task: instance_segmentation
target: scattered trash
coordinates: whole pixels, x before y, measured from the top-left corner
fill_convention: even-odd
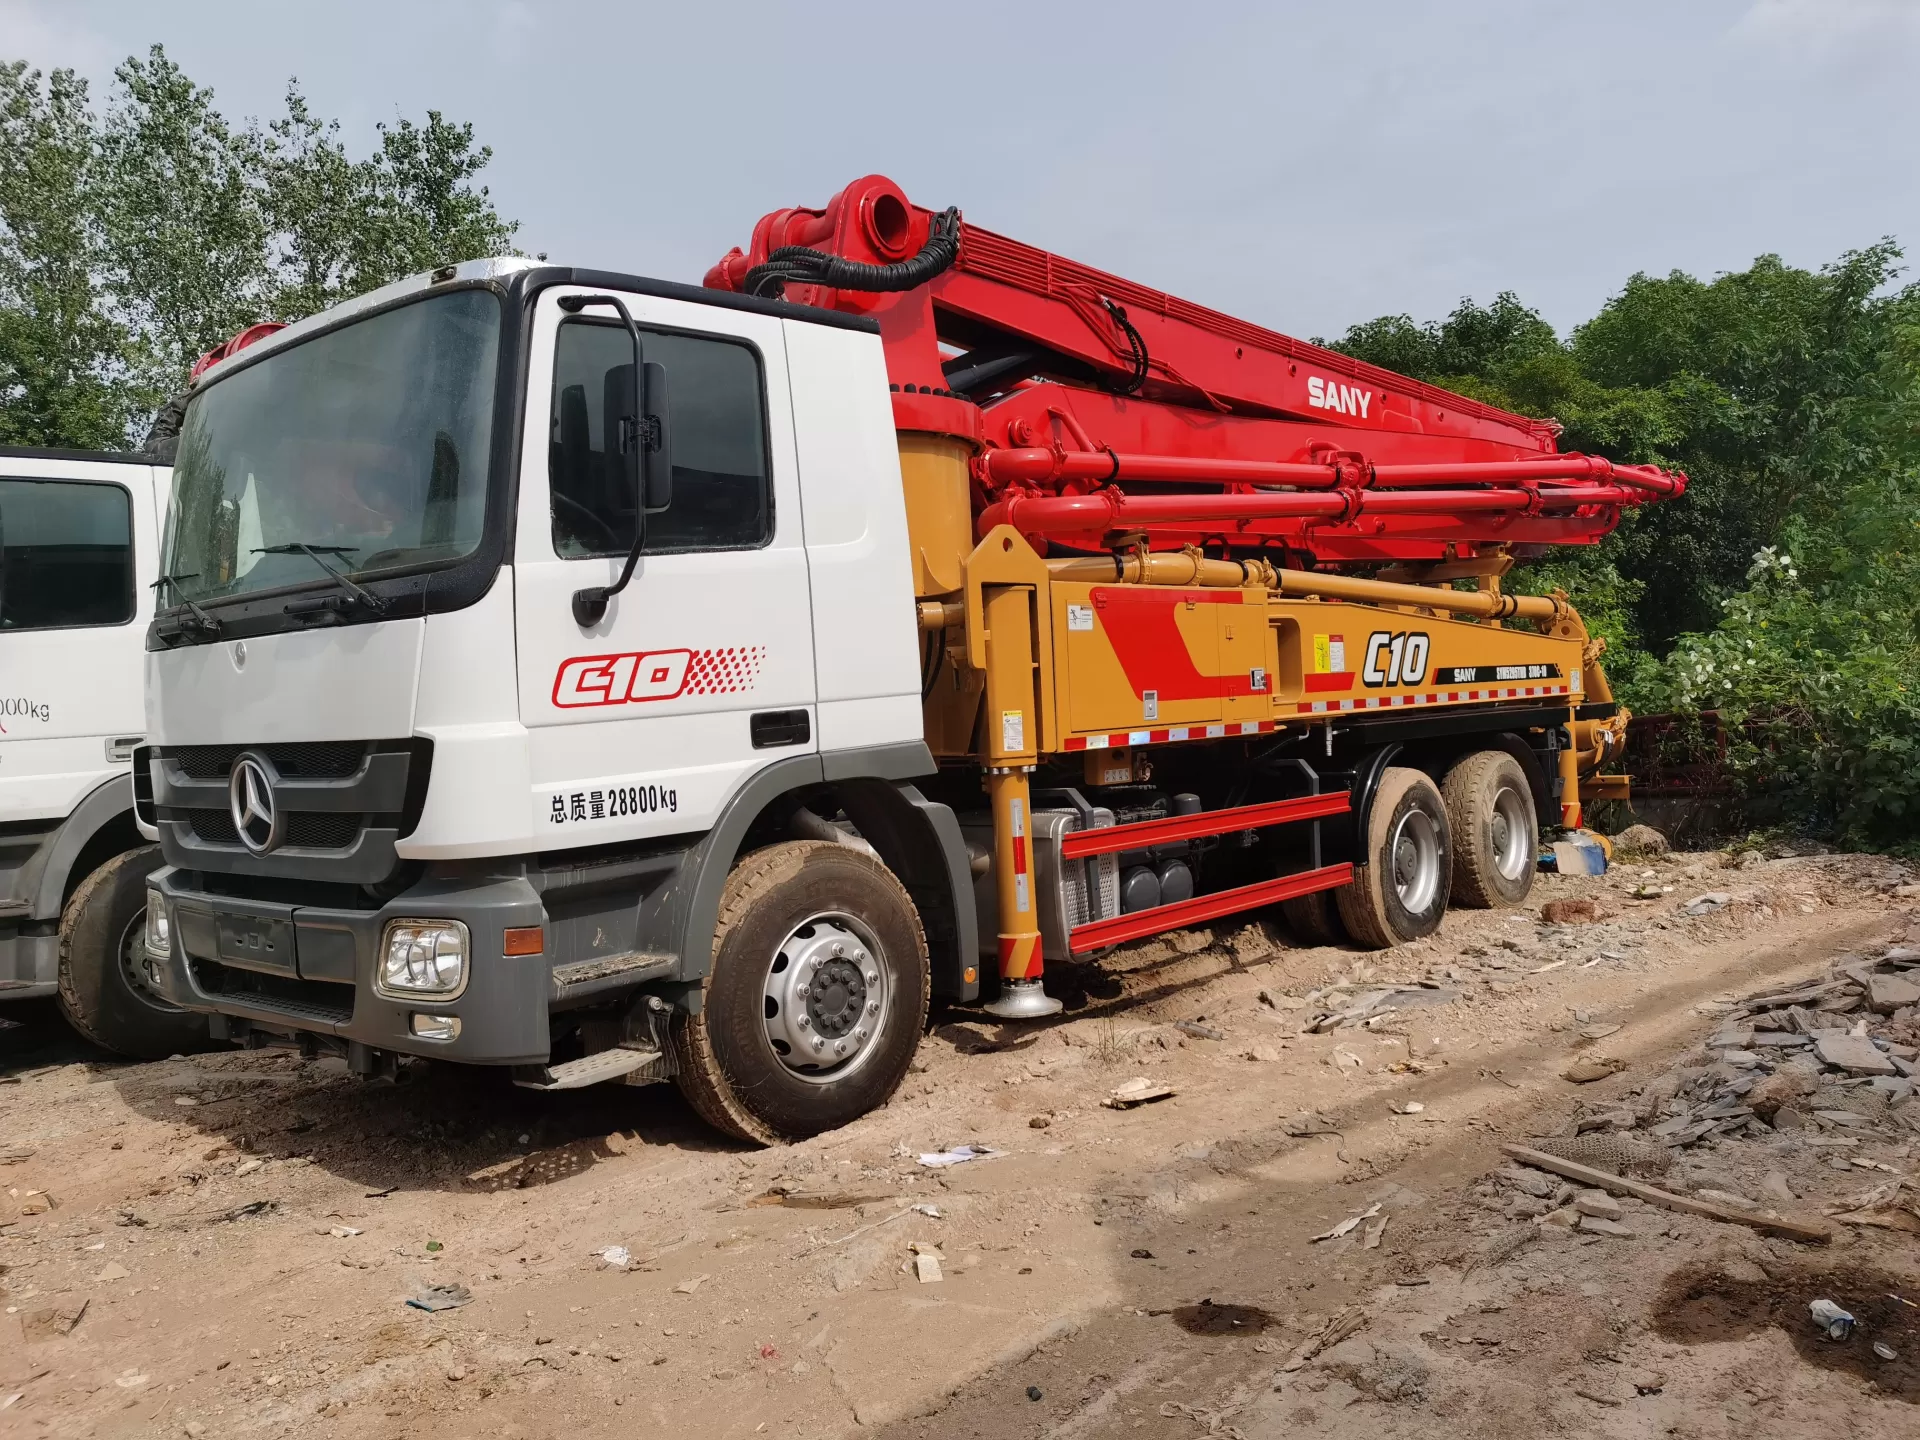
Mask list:
[[[627,1247],[620,1245],[611,1245],[595,1252],[605,1268],[622,1270],[626,1270],[632,1267],[632,1257]]]
[[[1871,1347],[1875,1355],[1882,1360],[1890,1362],[1898,1359],[1898,1353],[1890,1346],[1884,1342],[1876,1341]]]
[[[15,1392],[0,1398],[0,1411],[4,1411],[23,1398],[25,1392]],[[12,1025],[18,1022],[0,1022],[0,1024]]]
[[[1595,1041],[1606,1038],[1622,1029],[1622,1023],[1602,1023],[1583,1027],[1579,1032],[1581,1038]]]
[[[1130,1258],[1150,1260],[1156,1258],[1150,1249],[1144,1248],[1135,1248],[1130,1251]]]
[[[1732,896],[1725,892],[1712,892],[1692,898],[1682,905],[1682,913],[1689,917],[1698,917],[1717,912],[1732,902]]]
[[[920,1166],[931,1168],[945,1168],[973,1161],[997,1158],[1007,1152],[983,1146],[961,1145],[945,1151],[919,1154],[917,1162]]]
[[[1291,1372],[1300,1369],[1321,1352],[1350,1337],[1366,1324],[1367,1316],[1360,1307],[1354,1306],[1345,1310],[1331,1320],[1316,1334],[1300,1344],[1282,1367],[1283,1371]]]
[[[1308,1112],[1301,1112],[1288,1119],[1283,1125],[1284,1133],[1293,1138],[1300,1138],[1323,1135],[1342,1135],[1337,1125],[1323,1116]]]
[[[1744,1212],[1692,1196],[1682,1196],[1639,1181],[1629,1179],[1529,1147],[1508,1143],[1501,1145],[1502,1151],[1512,1158],[1582,1184],[1633,1197],[1664,1208],[1751,1227],[1759,1231],[1807,1243],[1826,1244],[1832,1239],[1832,1232],[1825,1225],[1757,1212]]]
[[[1566,838],[1553,843],[1542,862],[1542,868],[1564,875],[1599,876],[1607,871],[1609,841],[1588,831],[1575,831]]]
[[[672,1287],[672,1293],[687,1295],[693,1295],[703,1283],[710,1278],[709,1274],[704,1273],[680,1282]]]
[[[1175,1023],[1174,1028],[1187,1035],[1197,1038],[1224,1042],[1226,1036],[1224,1032],[1213,1027],[1194,1021],[1183,1020]]]
[[[1039,1386],[1029,1385],[1025,1392],[1028,1399],[1033,1402],[1039,1402],[1043,1397],[1043,1393]]]
[[[919,1283],[938,1283],[944,1280],[941,1265],[941,1257],[938,1247],[920,1242],[912,1242],[909,1247],[913,1254],[913,1264],[914,1272]]]
[[[1591,898],[1570,898],[1550,901],[1541,908],[1541,919],[1548,924],[1573,924],[1596,923],[1602,918],[1599,904]]]
[[[443,1243],[437,1240],[428,1240],[425,1245],[425,1250],[430,1253],[436,1253],[442,1251],[444,1247]]]
[[[1365,1211],[1347,1218],[1337,1224],[1327,1232],[1311,1237],[1314,1242],[1336,1239],[1345,1236],[1365,1221],[1371,1219],[1380,1213],[1382,1207],[1378,1202]]]
[[[406,1301],[406,1306],[429,1312],[438,1312],[460,1308],[471,1302],[472,1296],[467,1286],[456,1283],[419,1287],[415,1295]]]
[[[123,1265],[117,1262],[110,1262],[92,1278],[97,1283],[106,1283],[128,1278],[131,1272]]]
[[[946,1217],[936,1204],[916,1204],[911,1207],[911,1212],[935,1219],[942,1219]]]
[[[1564,967],[1568,962],[1563,958],[1534,968],[1527,973],[1533,975],[1544,974]]]
[[[150,1376],[130,1369],[114,1379],[115,1384],[118,1388],[129,1389],[138,1388],[148,1383]]]
[[[1154,1082],[1144,1075],[1129,1079],[1118,1086],[1100,1103],[1107,1108],[1123,1110],[1171,1097],[1176,1093],[1171,1086]]]
[[[1390,1107],[1394,1114],[1411,1115],[1422,1113],[1425,1108],[1423,1102],[1413,1101],[1406,1101],[1402,1102],[1391,1102]]]
[[[1562,1072],[1562,1078],[1574,1084],[1589,1084],[1605,1079],[1626,1068],[1625,1063],[1615,1058],[1594,1056],[1577,1059]]]
[[[1438,985],[1360,987],[1343,982],[1310,994],[1301,1034],[1326,1033],[1341,1028],[1369,1024],[1399,1011],[1444,1006],[1460,999],[1463,991]]]
[[[1813,1323],[1825,1332],[1829,1340],[1839,1342],[1847,1340],[1851,1335],[1855,1322],[1855,1317],[1832,1301],[1824,1298],[1812,1302],[1809,1308]]]
[[[21,1317],[22,1331],[26,1340],[30,1342],[69,1335],[77,1327],[90,1306],[90,1297],[71,1307],[49,1307],[29,1312]]]
[[[258,1157],[240,1162],[233,1171],[234,1177],[243,1177],[257,1172],[264,1168],[266,1162]]]
[[[1370,1250],[1378,1248],[1385,1230],[1391,1219],[1390,1215],[1382,1214],[1368,1222],[1362,1234],[1361,1248]]]

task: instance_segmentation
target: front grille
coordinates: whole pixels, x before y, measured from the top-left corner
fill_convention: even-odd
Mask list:
[[[258,746],[220,745],[170,747],[167,753],[192,780],[225,779],[230,773],[234,760],[249,748],[265,754],[283,777],[308,779],[347,778],[357,773],[369,749],[365,742],[304,742]]]
[[[209,809],[193,809],[187,812],[191,826],[197,838],[208,843],[238,846],[240,842],[236,828],[228,811]]]
[[[295,812],[288,815],[285,844],[292,847],[323,849],[344,849],[350,847],[358,837],[361,829],[361,818],[358,814],[335,812]]]
[[[359,835],[363,819],[359,814],[340,812],[293,812],[288,815],[283,846],[316,849],[345,849],[351,847]],[[196,838],[211,844],[238,846],[241,842],[229,811],[195,808],[187,813]]]
[[[352,1020],[356,991],[354,985],[301,979],[228,966],[212,960],[194,958],[190,962],[194,977],[202,992],[224,998],[251,1002],[291,1015],[333,1023],[346,1023]]]

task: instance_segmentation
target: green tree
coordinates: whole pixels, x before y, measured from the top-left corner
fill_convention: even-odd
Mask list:
[[[91,109],[86,84],[66,70],[44,75],[21,62],[0,63],[0,441],[93,447],[125,445],[166,396],[181,388],[193,358],[255,321],[295,319],[364,291],[445,263],[511,250],[517,226],[499,217],[487,188],[474,183],[493,153],[475,142],[473,129],[430,110],[423,125],[402,117],[379,128],[379,147],[356,160],[341,143],[338,124],[315,116],[296,82],[289,82],[282,115],[235,124],[217,108],[213,91],[197,84],[158,47],[119,66],[104,112]]]

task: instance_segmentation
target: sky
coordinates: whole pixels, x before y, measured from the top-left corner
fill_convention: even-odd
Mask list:
[[[971,222],[1297,336],[1332,335],[1381,313],[1441,318],[1461,300],[1512,290],[1563,331],[1594,314],[1634,271],[1712,274],[1743,268],[1762,252],[1813,267],[1888,235],[1919,246],[1920,0],[1353,0],[975,4],[663,4],[613,0],[250,0],[0,0],[0,58],[78,69],[103,97],[119,60],[159,42],[232,118],[277,114],[288,78],[297,76],[317,114],[337,117],[355,154],[372,146],[376,122],[435,109],[474,126],[495,157],[483,177],[528,253],[694,282],[768,210],[824,204],[844,183],[877,170],[931,209],[957,203]]]

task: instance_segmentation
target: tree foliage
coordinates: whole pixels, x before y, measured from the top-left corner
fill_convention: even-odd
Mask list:
[[[395,279],[446,263],[511,250],[517,226],[499,217],[486,187],[475,183],[493,153],[475,142],[473,128],[430,110],[422,124],[403,117],[378,128],[378,148],[355,159],[340,139],[339,124],[315,116],[295,80],[289,82],[281,116],[235,123],[218,111],[212,90],[197,84],[158,47],[119,66],[104,111],[92,108],[86,83],[66,69],[42,75],[22,61],[0,62],[0,442],[97,448],[125,446],[166,396],[181,387],[193,358],[255,321],[294,319]]]
[[[1424,325],[1396,315],[1353,327],[1336,348],[1504,406],[1561,420],[1565,447],[1686,470],[1687,495],[1634,513],[1602,545],[1537,561],[1514,578],[1522,588],[1566,587],[1610,646],[1608,664],[1618,692],[1637,708],[1719,709],[1736,737],[1731,761],[1755,821],[1811,828],[1851,842],[1914,848],[1920,807],[1920,285],[1898,285],[1900,250],[1887,240],[1812,272],[1764,255],[1745,270],[1703,281],[1681,273],[1633,276],[1594,318],[1563,338],[1511,293]]]

